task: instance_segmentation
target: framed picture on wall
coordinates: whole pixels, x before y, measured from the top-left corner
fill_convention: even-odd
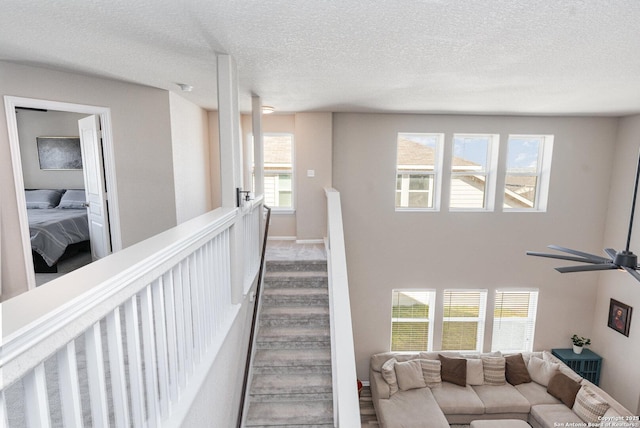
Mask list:
[[[82,170],[82,160],[80,142],[79,137],[38,137],[36,138],[40,170]]]
[[[613,329],[626,336],[629,336],[629,331],[632,312],[632,307],[622,303],[614,299],[610,299],[610,304],[608,322],[608,326]]]

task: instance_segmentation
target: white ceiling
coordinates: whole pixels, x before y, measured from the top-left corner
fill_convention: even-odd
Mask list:
[[[179,92],[176,82],[194,85],[194,91],[184,96],[209,110],[216,108],[216,53],[230,53],[238,64],[241,109],[248,112],[252,92],[262,97],[263,103],[275,106],[278,111],[359,111],[506,114],[591,114],[622,115],[640,112],[640,3],[636,0],[465,0],[289,0],[103,0],[2,0],[0,7],[0,60],[36,65],[113,78]]]

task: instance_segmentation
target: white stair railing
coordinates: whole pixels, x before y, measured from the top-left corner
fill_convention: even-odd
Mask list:
[[[258,268],[253,264],[254,253],[259,253],[259,236],[247,238],[247,234],[258,234],[262,200],[257,200],[242,209],[218,209],[107,257],[35,289],[0,304],[3,323],[0,347],[0,426],[47,427],[51,426],[136,427],[180,426],[186,415],[239,311],[240,305],[232,300],[234,288],[242,290],[246,282],[257,276]],[[233,235],[243,242],[240,260],[233,259]],[[234,268],[244,273],[242,278],[233,279]]]
[[[334,413],[334,426],[344,428],[361,427],[357,381],[349,292],[340,195],[335,189],[325,189],[327,200],[328,216],[327,241],[326,246],[328,266],[331,339]]]

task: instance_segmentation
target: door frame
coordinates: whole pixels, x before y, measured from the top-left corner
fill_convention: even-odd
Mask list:
[[[28,290],[34,289],[36,285],[32,254],[24,188],[24,179],[23,174],[16,114],[16,107],[51,110],[99,116],[102,130],[102,149],[105,173],[105,182],[108,200],[109,218],[109,226],[112,244],[112,252],[122,250],[122,242],[115,170],[115,161],[110,108],[12,96],[4,96],[5,110],[12,163],[20,229],[27,281]]]

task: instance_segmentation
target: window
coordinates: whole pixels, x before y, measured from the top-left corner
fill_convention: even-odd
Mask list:
[[[486,307],[486,298],[487,294],[486,290],[445,290],[444,295],[443,320],[442,350],[469,351],[481,352],[483,343],[485,315]]]
[[[497,290],[496,294],[493,326],[492,347],[492,351],[515,352],[532,351],[535,329],[538,295],[538,291]]]
[[[451,181],[450,208],[456,210],[472,209],[477,210],[493,210],[495,190],[494,175],[493,167],[495,160],[498,136],[492,135],[475,135],[455,134],[453,140],[453,150],[451,162]]]
[[[531,210],[546,211],[547,199],[550,171],[553,136],[516,135],[509,137],[506,170],[504,204],[505,210]]]
[[[391,351],[428,351],[432,350],[433,313],[433,305],[435,297],[435,291],[419,290],[393,290],[392,301],[392,323],[391,346]]]
[[[437,210],[439,202],[439,183],[442,160],[441,155],[441,147],[443,138],[442,134],[419,134],[399,133],[397,141],[397,166],[395,208],[407,210],[414,209],[426,210],[425,209]]]
[[[264,186],[265,204],[276,209],[293,209],[293,134],[266,134],[263,136],[264,152]]]

